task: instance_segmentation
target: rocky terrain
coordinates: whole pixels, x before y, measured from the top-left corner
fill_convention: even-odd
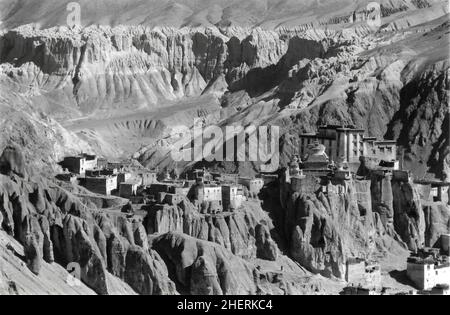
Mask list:
[[[385,11],[384,24],[378,31],[373,31],[363,20],[352,24],[345,20],[307,28],[245,28],[239,25],[227,27],[200,25],[178,29],[171,26],[150,28],[146,26],[92,26],[82,29],[69,29],[65,27],[42,29],[29,25],[6,31],[0,38],[0,56],[3,117],[12,117],[2,123],[7,140],[11,138],[19,144],[36,134],[27,146],[38,146],[50,153],[44,160],[57,159],[64,153],[94,148],[107,157],[129,156],[133,154],[145,164],[165,166],[170,164],[170,152],[173,142],[169,136],[180,125],[192,127],[194,118],[200,118],[207,124],[274,124],[282,127],[282,155],[287,161],[292,153],[296,133],[315,130],[317,125],[329,123],[353,124],[365,128],[373,136],[397,139],[405,152],[405,162],[419,177],[430,176],[444,179],[448,174],[448,109],[448,21],[446,4],[438,2],[414,2]],[[21,14],[13,10],[10,19]],[[19,134],[13,133],[7,128],[18,129]],[[45,150],[51,144],[52,150]]]
[[[2,292],[10,294],[143,294],[161,295],[182,293],[188,294],[290,294],[313,293],[325,286],[329,292],[337,293],[341,285],[310,273],[282,254],[269,233],[269,219],[266,213],[259,209],[260,214],[254,214],[251,210],[259,211],[256,205],[245,208],[248,213],[239,213],[234,219],[228,220],[219,217],[213,221],[201,219],[199,213],[181,212],[186,221],[180,223],[193,237],[179,231],[175,222],[171,225],[163,222],[176,221],[178,217],[166,214],[156,222],[153,218],[129,217],[109,209],[98,209],[93,202],[84,203],[80,200],[90,200],[71,193],[54,183],[40,178],[29,172],[19,149],[8,147],[1,156],[0,223]],[[83,284],[71,286],[66,269],[74,263],[80,265],[80,279]],[[198,221],[188,221],[191,215],[197,217]],[[142,222],[153,223],[145,228]],[[153,230],[153,226],[158,226],[158,231]]]
[[[367,24],[366,0],[326,2],[310,0],[256,1],[112,1],[81,1],[83,28],[65,27],[68,2],[0,0],[0,154],[0,277],[0,293],[23,294],[47,293],[114,294],[266,294],[339,293],[345,259],[356,256],[383,260],[386,274],[395,267],[391,257],[406,257],[408,251],[435,244],[439,234],[449,229],[449,205],[421,200],[416,186],[407,183],[381,182],[374,177],[344,185],[330,182],[330,189],[341,193],[293,193],[281,185],[273,187],[263,201],[249,201],[233,215],[210,216],[198,212],[188,200],[141,217],[127,218],[116,211],[122,200],[111,200],[104,210],[96,198],[77,187],[67,187],[52,179],[62,156],[86,151],[112,159],[132,157],[148,167],[174,168],[170,153],[175,140],[169,136],[184,126],[192,128],[196,118],[205,125],[280,125],[281,168],[286,166],[297,153],[299,133],[316,131],[319,124],[351,124],[364,129],[372,136],[397,140],[404,157],[404,166],[418,178],[448,179],[450,174],[449,127],[449,35],[448,2],[436,0],[409,0],[381,1],[382,27],[374,29]],[[207,166],[253,175],[259,166],[249,163],[218,163]],[[74,287],[66,285],[68,263],[80,263],[82,286]]]

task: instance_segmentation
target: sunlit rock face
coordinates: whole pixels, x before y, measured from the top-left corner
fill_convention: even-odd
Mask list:
[[[43,127],[56,138],[54,151],[96,148],[107,156],[134,154],[145,164],[168,163],[165,153],[173,143],[167,138],[177,123],[192,127],[195,117],[214,125],[226,118],[229,123],[258,124],[270,122],[282,127],[282,157],[292,158],[287,135],[314,131],[319,124],[351,124],[364,129],[373,137],[396,139],[405,150],[405,164],[419,176],[430,174],[444,179],[448,172],[447,128],[448,112],[444,105],[448,100],[448,65],[446,47],[440,43],[449,24],[442,18],[407,33],[400,32],[399,38],[405,45],[387,41],[389,31],[374,33],[363,27],[326,30],[322,28],[269,30],[262,28],[251,29],[235,27],[223,30],[213,26],[179,29],[168,27],[147,28],[143,26],[91,27],[79,30],[62,27],[42,30],[27,25],[0,35],[0,58],[2,87],[20,91],[19,95],[9,96],[3,102],[13,101],[22,104],[15,108],[17,119],[3,123],[16,126],[22,118],[33,127]],[[27,146],[44,141],[43,136],[38,133]],[[431,55],[426,44],[414,45],[418,40],[436,48]],[[428,13],[437,18],[443,14],[437,8]],[[58,121],[43,121],[47,115]],[[101,123],[91,122],[94,115]],[[34,110],[40,114],[28,117]],[[21,140],[9,135],[16,142]]]

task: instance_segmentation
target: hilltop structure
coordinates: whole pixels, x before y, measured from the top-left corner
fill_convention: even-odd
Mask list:
[[[361,157],[382,161],[394,163],[398,166],[397,157],[397,148],[396,141],[381,140],[371,137],[365,137],[365,129],[358,129],[353,126],[326,125],[319,127],[318,133],[314,134],[301,134],[300,139],[299,152],[302,157],[310,155],[312,144],[318,151],[317,143],[320,144],[320,155],[325,156],[331,161],[337,161],[342,160],[343,163],[354,164],[359,165]]]
[[[416,285],[417,289],[422,290],[429,291],[435,288],[446,287],[450,287],[450,266],[449,247],[448,243],[449,237],[448,233],[441,236],[441,248],[425,248],[418,251],[418,252],[411,255],[407,262],[407,274],[411,281]]]
[[[97,168],[98,164],[98,160],[97,156],[83,153],[77,156],[71,156],[65,157],[63,161],[60,164],[63,168],[68,170],[69,172],[81,175],[85,174],[87,170],[93,170]]]

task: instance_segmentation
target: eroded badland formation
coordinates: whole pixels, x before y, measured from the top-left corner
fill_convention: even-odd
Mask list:
[[[448,236],[450,229],[449,182],[449,25],[447,1],[429,0],[381,1],[382,27],[371,28],[364,0],[319,2],[308,0],[268,1],[100,1],[81,1],[83,29],[66,27],[66,2],[1,0],[0,11],[0,294],[331,294],[402,293],[417,289],[426,292],[449,292]],[[174,162],[171,154],[176,140],[172,137],[182,125],[193,129],[195,119],[205,126],[280,126],[280,168],[272,174],[261,173],[257,162]],[[79,266],[80,284],[68,273]]]

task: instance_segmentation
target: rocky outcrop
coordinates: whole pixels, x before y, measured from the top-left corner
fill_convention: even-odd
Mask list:
[[[140,294],[149,295],[164,295],[176,293],[176,288],[172,281],[167,280],[168,272],[164,263],[157,253],[153,251],[144,250],[142,247],[137,246],[133,246],[127,251],[125,265],[126,265],[125,276],[125,281],[130,284],[133,289]]]
[[[256,254],[258,258],[272,261],[276,261],[278,257],[278,247],[275,242],[272,238],[269,231],[268,227],[264,224],[258,224],[255,229],[255,236],[256,240],[257,254]]]
[[[283,184],[281,191],[282,199],[287,198],[284,208],[286,214],[280,221],[283,227],[283,234],[287,239],[290,255],[303,266],[314,273],[328,277],[345,278],[345,265],[348,259],[356,257],[370,259],[379,254],[378,244],[384,243],[384,239],[400,240],[392,228],[386,227],[381,224],[380,215],[372,209],[371,196],[371,181],[341,181],[337,180],[321,184],[322,189],[300,192],[292,191],[289,184]],[[401,241],[396,245],[401,248]]]
[[[440,236],[443,234],[448,234],[450,230],[450,214],[448,210],[448,205],[441,203],[428,203],[423,205],[423,210],[426,228],[424,232],[425,240],[425,246],[432,247],[439,247],[440,243]]]
[[[405,148],[405,166],[415,171],[418,176],[423,177],[427,170],[431,171],[435,176],[444,180],[449,178],[450,174],[449,165],[449,124],[448,97],[450,88],[448,74],[448,61],[442,61],[429,66],[401,89],[401,97],[400,110],[395,116],[388,131],[389,135],[399,140],[399,144]],[[448,24],[441,26],[448,29]]]
[[[95,295],[94,291],[81,282],[79,285],[70,285],[69,279],[70,275],[64,268],[57,264],[52,264],[42,261],[39,267],[39,273],[37,274],[30,270],[25,258],[26,254],[26,249],[18,242],[4,231],[0,230],[0,263],[1,267],[0,274],[0,294],[5,295]],[[127,293],[132,294],[132,289]],[[126,290],[121,292],[127,292]]]
[[[258,256],[259,258],[276,259],[277,255],[276,250],[277,247],[272,240],[268,231],[272,227],[271,223],[265,223],[271,221],[263,210],[258,202],[245,202],[241,208],[233,212],[229,212],[213,214],[202,214],[186,199],[177,205],[169,205],[150,207],[145,222],[148,234],[174,232],[183,233],[199,239],[216,243],[231,251],[236,255],[245,258],[253,258]],[[260,251],[260,256],[256,253]]]
[[[152,248],[158,252],[167,264],[171,278],[176,279],[178,285],[183,288],[182,292],[209,293],[222,293],[226,295],[239,295],[256,294],[256,289],[253,279],[253,267],[242,259],[235,256],[228,250],[217,244],[196,239],[182,234],[173,233],[169,233],[152,240]]]
[[[412,183],[405,183],[393,181],[392,186],[393,195],[394,227],[397,232],[408,246],[410,250],[415,251],[425,246],[425,230],[427,225],[425,219],[422,202],[416,189]]]
[[[0,173],[6,175],[16,174],[21,177],[25,177],[27,174],[25,167],[25,161],[21,151],[16,148],[17,147],[11,146],[7,146],[0,157]]]

